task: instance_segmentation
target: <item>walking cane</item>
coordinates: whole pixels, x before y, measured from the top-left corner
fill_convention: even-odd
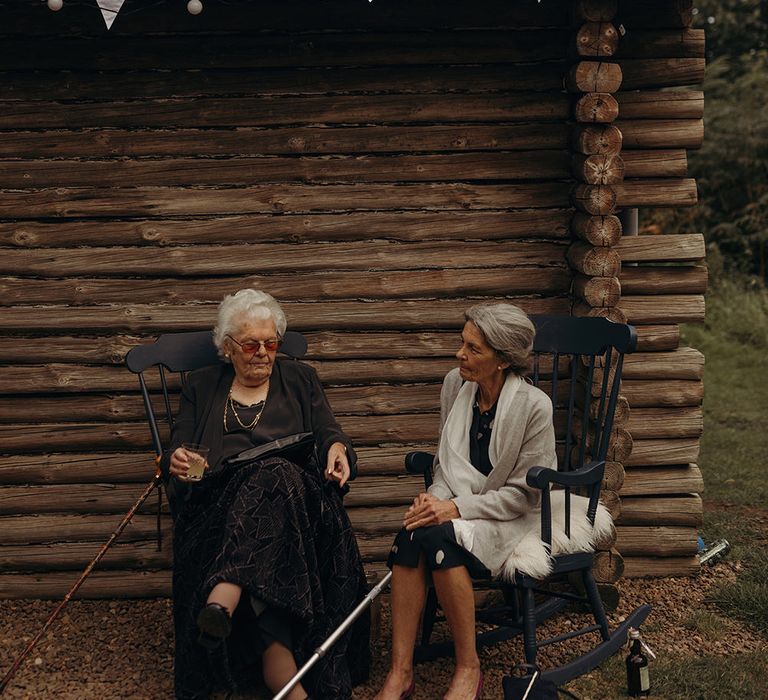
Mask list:
[[[144,503],[156,486],[161,483],[162,476],[159,469],[140,497],[131,508],[113,533],[94,558],[85,569],[78,580],[67,593],[63,599],[46,621],[41,629],[15,661],[0,683],[0,696],[4,692],[11,680],[25,659],[31,652],[42,637],[50,627],[74,594],[78,590],[107,551],[129,523],[140,506]]]
[[[318,647],[310,658],[285,686],[274,696],[272,700],[284,700],[290,692],[319,659],[323,657],[333,645],[349,628],[354,622],[381,592],[387,585],[392,577],[391,570],[383,578],[366,596],[332,634]]]

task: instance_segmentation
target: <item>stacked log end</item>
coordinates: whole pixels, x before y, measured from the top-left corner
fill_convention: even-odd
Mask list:
[[[572,288],[574,315],[607,317],[619,321],[626,321],[618,306],[621,296],[620,274],[621,260],[617,247],[621,239],[622,227],[616,212],[618,198],[617,187],[623,182],[626,168],[621,155],[622,133],[613,123],[619,115],[619,106],[615,96],[622,83],[622,67],[613,59],[619,47],[620,33],[614,21],[617,11],[617,2],[609,0],[580,0],[574,3],[574,21],[573,62],[563,82],[572,97],[574,123],[571,135],[571,171],[576,183],[572,192],[572,204],[576,210],[570,225],[573,242],[567,253],[568,262],[574,273]],[[610,459],[603,485],[603,501],[616,521],[620,517],[621,503],[618,493],[624,479],[623,462],[631,451],[631,437],[624,427],[629,411],[619,411],[610,444]],[[612,541],[603,542],[595,558],[595,576],[602,583],[614,583],[624,572],[623,558]]]

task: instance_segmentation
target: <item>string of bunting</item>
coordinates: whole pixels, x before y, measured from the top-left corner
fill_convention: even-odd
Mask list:
[[[126,0],[44,0],[50,10],[57,12],[63,9],[65,4],[69,6],[76,5],[91,5],[96,4],[101,12],[108,30],[110,29]],[[202,13],[204,8],[202,0],[188,0],[186,4],[187,11],[193,15],[198,15]],[[152,4],[142,2],[142,6],[125,12],[124,14],[131,14],[145,10],[149,7],[152,7],[164,4],[173,0],[160,0]],[[227,5],[238,3],[231,0],[217,0],[219,3]],[[374,0],[368,0],[369,4]]]

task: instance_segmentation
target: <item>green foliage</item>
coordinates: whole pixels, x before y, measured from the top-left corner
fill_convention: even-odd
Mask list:
[[[664,232],[703,231],[709,247],[722,254],[725,270],[754,274],[766,279],[768,252],[768,120],[765,116],[765,106],[768,102],[768,19],[762,16],[759,0],[717,2],[697,2],[696,23],[706,29],[708,64],[704,82],[705,106],[705,139],[701,150],[689,153],[689,172],[697,181],[699,192],[699,206],[683,210],[646,212],[643,220],[657,224]]]
[[[766,10],[761,7],[760,0],[697,0],[694,9],[694,26],[707,29],[707,52],[708,58],[723,56],[739,57],[750,52],[768,48],[768,37],[766,33]]]

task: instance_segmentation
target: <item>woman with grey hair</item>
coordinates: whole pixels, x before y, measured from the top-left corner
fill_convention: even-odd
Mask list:
[[[430,576],[453,636],[456,664],[452,680],[445,697],[451,700],[470,700],[481,697],[483,681],[475,640],[475,610],[471,576],[483,578],[502,574],[509,554],[537,520],[540,510],[538,493],[526,483],[526,473],[531,466],[556,467],[555,442],[550,398],[523,379],[529,363],[536,329],[523,311],[510,304],[479,304],[467,310],[457,357],[460,365],[446,375],[441,392],[441,430],[432,486],[414,500],[404,517],[404,526],[393,543],[388,563],[392,570],[392,666],[376,700],[401,700],[414,694],[413,652]]]
[[[286,316],[273,296],[248,288],[225,298],[220,306],[213,338],[223,362],[190,373],[184,386],[169,450],[160,464],[168,482],[174,516],[174,616],[176,636],[176,698],[202,698],[218,688],[246,689],[262,679],[275,694],[296,674],[296,669],[365,596],[366,582],[357,545],[340,497],[356,473],[356,456],[351,443],[335,419],[314,368],[277,353],[286,330]],[[292,700],[314,697],[349,698],[352,685],[367,677],[367,620],[362,620],[288,696]],[[310,446],[306,451],[280,452],[270,457],[256,455],[253,450],[302,433]],[[190,442],[208,448],[208,469],[200,481],[189,480]]]

